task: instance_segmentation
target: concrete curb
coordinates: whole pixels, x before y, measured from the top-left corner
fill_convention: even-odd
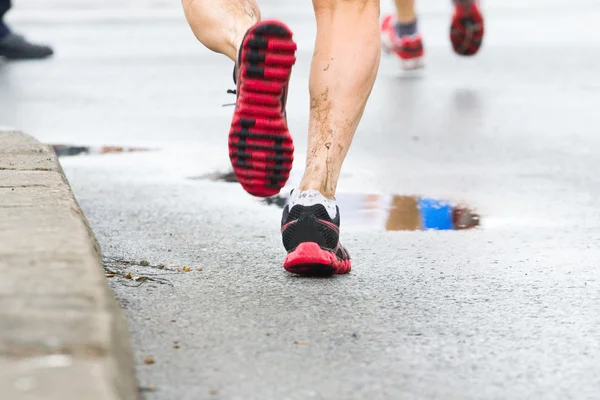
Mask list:
[[[71,190],[70,186],[52,149],[19,132],[0,132],[0,390],[2,399],[21,400],[37,399],[56,400],[88,400],[139,399],[132,352],[129,342],[129,334],[123,314],[105,278],[99,246]]]

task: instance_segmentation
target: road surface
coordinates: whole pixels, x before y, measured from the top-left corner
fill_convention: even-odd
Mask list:
[[[212,399],[593,399],[600,393],[599,210],[596,202],[600,192],[599,122],[600,8],[596,0],[486,1],[487,33],[481,54],[471,60],[455,57],[447,40],[450,4],[419,4],[427,55],[425,72],[402,74],[395,59],[384,57],[376,85],[338,186],[342,205],[342,238],[354,259],[353,273],[328,279],[304,279],[288,275],[281,267],[284,254],[279,233],[280,208],[250,197],[236,184],[205,178],[230,171],[225,143],[232,109],[220,105],[232,102],[231,62],[197,45],[177,3],[154,0],[93,2],[21,0],[8,21],[31,38],[53,43],[57,56],[48,62],[0,64],[0,125],[18,127],[51,144],[140,146],[154,151],[63,157],[63,166],[101,244],[112,285],[130,320],[140,383],[147,400]],[[279,16],[293,28],[300,47],[290,89],[288,117],[298,150],[290,187],[302,176],[308,109],[308,69],[315,29],[308,0],[277,6],[278,0],[265,1],[264,17]],[[481,213],[481,228],[460,231],[385,231],[390,196],[418,196],[465,204]]]

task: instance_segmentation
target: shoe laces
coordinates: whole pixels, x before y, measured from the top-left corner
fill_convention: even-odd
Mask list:
[[[237,90],[233,89],[228,89],[227,92],[228,94],[232,94],[237,95]],[[236,102],[232,103],[227,103],[222,105],[222,107],[235,106],[236,104]]]
[[[237,84],[236,71],[236,67],[234,64],[233,74],[233,78],[234,84]],[[233,94],[237,96],[237,90],[235,89],[228,89],[227,92],[229,94]],[[227,103],[222,105],[222,107],[233,106],[235,106],[237,101],[237,98],[235,103]]]

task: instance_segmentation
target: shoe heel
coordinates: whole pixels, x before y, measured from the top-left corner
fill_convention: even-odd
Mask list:
[[[296,250],[306,244],[311,243],[315,244],[319,249],[322,247],[328,247],[327,242],[320,230],[318,220],[312,215],[308,213],[300,216],[298,220],[295,223],[294,234],[289,237],[283,237],[283,242],[284,246],[288,252],[294,250]]]
[[[337,261],[336,256],[332,253],[322,249],[318,243],[314,242],[303,242],[297,246],[295,250],[289,253],[286,257],[284,264],[284,268],[290,272],[303,275],[326,276],[332,275],[335,271],[333,266]]]

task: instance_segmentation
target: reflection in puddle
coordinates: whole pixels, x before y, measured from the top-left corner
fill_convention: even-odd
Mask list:
[[[456,205],[446,201],[413,196],[385,195],[370,195],[346,193],[340,193],[336,198],[338,204],[343,213],[343,225],[358,228],[373,228],[391,231],[412,230],[460,230],[473,228],[479,226],[480,216],[467,207]],[[288,196],[280,195],[262,200],[267,203],[283,208],[287,202]]]
[[[84,146],[62,145],[58,145],[51,145],[58,157],[68,156],[87,155],[109,154],[114,153],[125,153],[134,152],[151,151],[151,149],[145,148],[114,146]]]
[[[447,201],[414,196],[386,195],[347,193],[339,193],[336,198],[338,206],[343,210],[343,222],[344,226],[393,231],[410,230],[461,230],[474,228],[480,225],[480,216],[470,208]],[[187,177],[192,180],[207,180],[221,182],[237,182],[235,175],[231,170],[230,172],[215,172],[198,176]],[[260,200],[269,205],[274,205],[283,209],[287,203],[289,194],[282,194]]]

